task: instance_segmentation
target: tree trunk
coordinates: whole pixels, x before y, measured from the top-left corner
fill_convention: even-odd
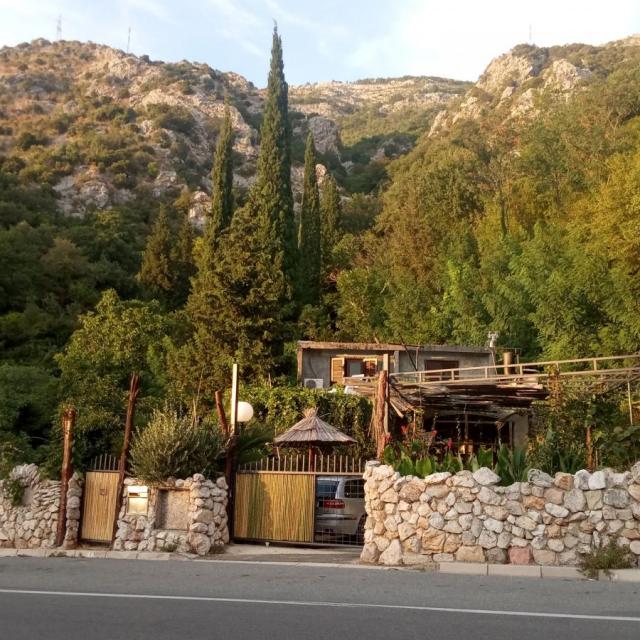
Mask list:
[[[66,531],[67,497],[68,487],[72,472],[72,465],[71,461],[73,430],[75,424],[76,412],[74,408],[67,408],[62,416],[63,434],[64,439],[63,446],[63,460],[61,474],[60,501],[56,534],[56,546],[63,546]]]

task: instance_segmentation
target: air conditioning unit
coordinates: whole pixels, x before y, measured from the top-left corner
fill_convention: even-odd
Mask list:
[[[324,380],[321,378],[304,378],[304,387],[314,389],[319,389],[324,387]]]

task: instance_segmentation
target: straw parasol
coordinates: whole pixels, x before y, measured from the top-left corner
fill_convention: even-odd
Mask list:
[[[279,446],[301,447],[308,447],[310,468],[314,466],[314,458],[313,447],[331,445],[347,445],[357,443],[354,439],[319,418],[317,414],[317,410],[314,408],[305,410],[305,417],[285,432],[275,438],[273,443]]]

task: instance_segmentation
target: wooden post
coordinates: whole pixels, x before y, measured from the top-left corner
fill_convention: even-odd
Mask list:
[[[385,399],[383,419],[384,423],[384,431],[386,437],[389,433],[389,412],[388,408],[389,404],[389,381],[390,361],[389,354],[384,353],[383,358],[383,371],[386,372],[385,381],[384,397]]]
[[[220,427],[224,433],[226,438],[230,438],[230,429],[226,417],[223,404],[222,393],[219,389],[215,392],[215,396],[216,408]]]
[[[116,495],[116,505],[113,525],[112,542],[114,541],[117,531],[117,524],[119,515],[123,501],[122,496],[124,488],[124,483],[129,451],[135,413],[135,409],[139,393],[139,375],[135,372],[131,374],[130,387],[125,424],[125,428],[122,448],[118,468],[119,475],[118,482],[118,487]]]
[[[383,370],[378,375],[378,384],[376,392],[374,421],[373,428],[374,437],[376,444],[376,458],[381,459],[384,449],[388,426],[385,423],[385,413],[387,413],[387,401],[388,371]]]
[[[72,474],[72,466],[71,461],[73,430],[77,413],[73,407],[69,407],[64,411],[61,419],[63,430],[63,458],[61,474],[60,499],[56,535],[56,546],[62,546],[65,537],[66,531],[67,497],[69,481]]]

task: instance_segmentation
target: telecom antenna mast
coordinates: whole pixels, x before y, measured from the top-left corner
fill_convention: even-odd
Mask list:
[[[126,53],[128,54],[130,51],[130,47],[131,31],[131,27],[129,27],[128,32],[127,42]]]
[[[62,15],[59,15],[57,22],[56,29],[56,40],[61,40],[62,38]]]

